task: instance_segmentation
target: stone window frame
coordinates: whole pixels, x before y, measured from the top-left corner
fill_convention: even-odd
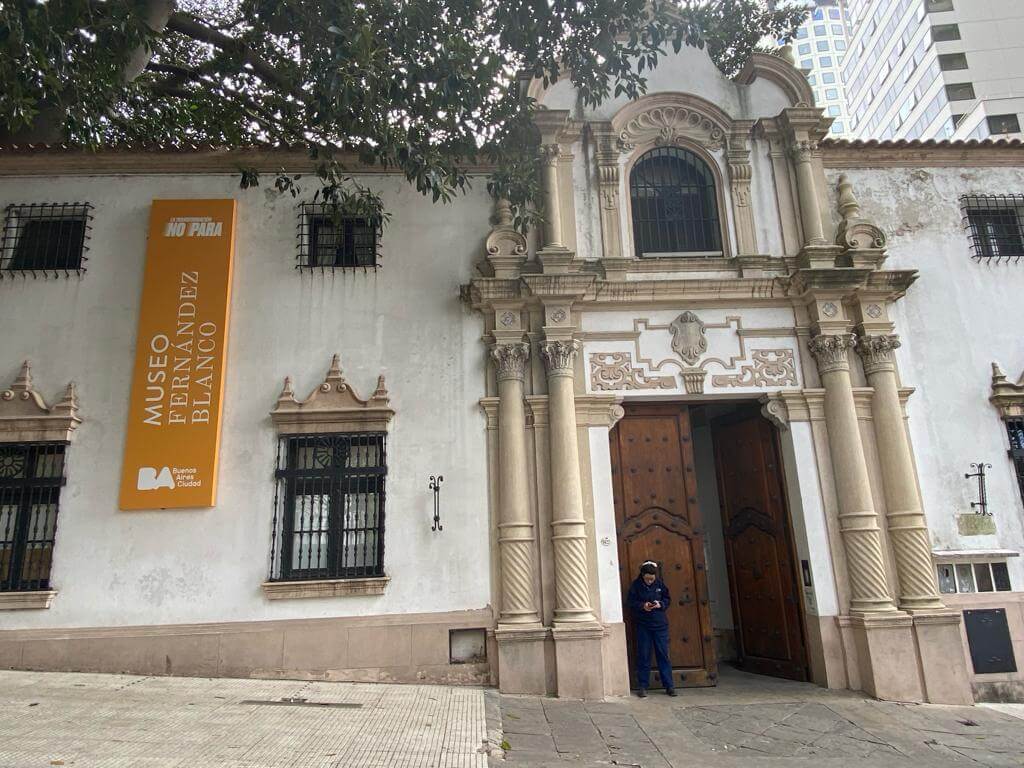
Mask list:
[[[694,94],[667,92],[644,97],[623,107],[610,120],[609,127],[619,156],[615,224],[619,228],[622,258],[637,260],[634,238],[629,182],[634,166],[649,150],[661,147],[677,147],[693,152],[709,165],[715,179],[721,244],[721,252],[702,256],[706,259],[728,259],[757,251],[751,194],[752,163],[749,142],[754,122],[746,120],[734,120],[718,106]],[[683,254],[670,258],[692,262],[702,257]]]
[[[376,389],[368,399],[362,399],[345,379],[341,367],[340,355],[335,354],[323,382],[314,389],[306,399],[298,401],[295,396],[291,377],[286,377],[283,388],[270,415],[278,440],[292,436],[363,433],[369,432],[390,434],[390,428],[395,412],[391,407],[384,376],[379,375]],[[265,596],[270,600],[302,598],[384,594],[390,578],[385,572],[383,576],[285,581],[270,579],[276,564],[270,562],[271,573],[261,586]],[[277,535],[277,517],[280,513],[275,499],[273,536]]]
[[[0,444],[53,443],[71,444],[73,436],[81,421],[76,385],[73,381],[68,384],[61,400],[52,406],[47,405],[44,396],[34,387],[30,360],[22,364],[19,374],[8,388],[0,392]],[[33,609],[48,609],[59,592],[50,584],[47,590],[11,592],[0,592],[0,610]],[[66,476],[67,458],[69,451],[65,448],[64,471]],[[54,526],[54,541],[56,544],[56,520]]]

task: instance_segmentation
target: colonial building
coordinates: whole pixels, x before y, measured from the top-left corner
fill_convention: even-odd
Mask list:
[[[0,663],[8,668],[172,674],[493,683],[506,691],[597,698],[628,693],[631,623],[622,596],[643,560],[656,560],[671,591],[671,651],[678,685],[715,685],[719,664],[900,700],[952,703],[1024,696],[1024,572],[1018,556],[1024,542],[1024,350],[1020,342],[1024,145],[1013,143],[848,143],[823,139],[829,127],[803,75],[782,58],[756,54],[737,78],[724,78],[703,51],[686,47],[651,73],[649,95],[582,109],[569,80],[536,91],[547,204],[546,228],[525,239],[480,183],[448,207],[430,205],[395,174],[365,173],[394,215],[386,229],[325,213],[306,188],[297,201],[267,189],[239,190],[238,167],[301,170],[306,158],[284,150],[116,147],[95,154],[54,146],[0,151],[0,203],[7,207],[0,268],[0,374],[9,386],[0,399],[0,609]]]

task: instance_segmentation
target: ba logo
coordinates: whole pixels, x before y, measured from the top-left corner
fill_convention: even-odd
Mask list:
[[[154,468],[150,467],[140,467],[138,471],[137,490],[155,490],[161,488],[175,489],[175,485],[169,467],[164,467],[158,471]]]

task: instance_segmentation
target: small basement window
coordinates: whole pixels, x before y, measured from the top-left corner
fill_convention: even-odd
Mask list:
[[[365,217],[336,213],[328,204],[302,203],[299,212],[299,258],[298,269],[377,268],[377,261],[380,229],[379,224]]]
[[[66,275],[84,272],[92,206],[88,203],[44,203],[40,204],[13,204],[7,206],[3,236],[0,246],[0,277],[6,274],[19,273]]]
[[[1007,259],[1018,260],[1024,256],[1024,235],[1022,231],[1021,211],[1024,206],[1024,195],[966,195],[961,197],[961,206],[963,214],[963,223],[971,241],[972,256],[976,260],[994,259],[998,262]]]
[[[945,594],[1011,591],[1007,562],[938,563],[936,567],[940,592]]]

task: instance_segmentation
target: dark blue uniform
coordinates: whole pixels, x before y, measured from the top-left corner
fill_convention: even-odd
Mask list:
[[[670,604],[670,596],[667,586],[658,578],[649,586],[644,582],[642,577],[638,577],[630,587],[627,598],[627,602],[632,612],[637,644],[637,675],[639,687],[646,690],[649,686],[652,646],[654,650],[661,679],[667,690],[673,687],[671,664],[668,653],[668,620],[665,612]],[[660,607],[648,612],[643,610],[644,602],[659,602]]]

